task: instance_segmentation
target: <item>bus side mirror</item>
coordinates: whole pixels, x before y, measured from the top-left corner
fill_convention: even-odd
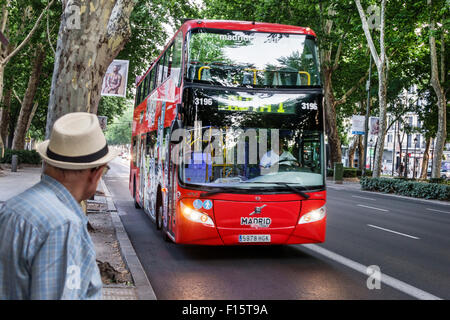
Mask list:
[[[183,127],[183,124],[181,120],[180,119],[177,119],[173,120],[171,128],[171,143],[176,144],[182,143],[184,135],[182,131]]]

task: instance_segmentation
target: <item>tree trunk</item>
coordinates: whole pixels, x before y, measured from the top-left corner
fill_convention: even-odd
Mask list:
[[[28,125],[31,115],[33,107],[33,101],[35,97],[39,83],[39,81],[42,71],[43,64],[45,60],[46,55],[46,51],[42,45],[38,45],[35,51],[34,59],[31,73],[28,84],[22,103],[14,134],[12,150],[22,150],[24,149],[26,133],[28,129]]]
[[[420,179],[424,179],[423,180],[427,179],[427,175],[429,158],[429,154],[431,142],[432,137],[429,137],[428,139],[427,137],[426,144],[423,159],[421,168],[421,172]]]
[[[379,130],[377,138],[377,146],[375,156],[373,171],[373,177],[380,177],[381,172],[383,163],[384,144],[387,125],[387,103],[386,99],[387,95],[387,91],[386,66],[384,65],[378,73],[379,83],[379,105],[380,109],[379,114]]]
[[[385,20],[386,0],[382,0],[381,5],[380,45],[380,53],[378,54],[377,49],[374,44],[369,28],[369,27],[365,13],[361,5],[360,0],[355,0],[362,23],[363,30],[365,34],[370,51],[374,61],[377,67],[379,83],[379,88],[378,92],[379,96],[379,119],[380,123],[378,137],[378,144],[375,156],[373,171],[373,177],[380,177],[382,166],[382,161],[384,150],[384,142],[387,124],[386,125],[387,103],[387,82],[388,78],[387,73],[387,59],[385,47]]]
[[[349,167],[352,168],[354,167],[354,158],[357,146],[358,146],[359,142],[359,135],[355,135],[349,147],[348,155],[349,161]]]
[[[405,136],[405,132],[404,130],[401,138],[400,135],[400,128],[401,122],[399,122],[399,126],[397,134],[397,137],[399,145],[399,156],[400,160],[399,167],[399,176],[402,176],[403,174],[403,172],[401,172],[400,167],[403,163],[403,167],[405,165],[404,160],[402,156],[403,151],[402,147]]]
[[[0,110],[0,148],[6,148],[7,144],[8,129],[10,120],[10,109],[11,101],[12,89],[8,89],[5,93],[3,97],[3,106]]]
[[[62,1],[66,13],[62,15],[61,25],[59,30],[48,110],[46,132],[48,138],[54,123],[58,118],[67,113],[80,111],[96,113],[101,93],[102,81],[108,67],[127,42],[130,36],[129,18],[135,4],[134,0],[117,0],[113,1],[90,1],[89,5],[82,5],[74,23],[72,14],[67,14],[67,6],[74,7],[67,1]]]
[[[341,143],[338,132],[337,127],[336,116],[335,103],[335,99],[332,86],[332,70],[329,68],[323,68],[325,82],[324,85],[325,105],[326,131],[328,138],[328,142],[330,149],[330,160],[332,168],[335,162],[342,162],[342,156]]]
[[[358,158],[359,158],[358,162],[358,166],[360,170],[363,170],[365,164],[363,162],[364,155],[365,149],[364,151],[363,136],[361,135],[359,135],[358,142]]]
[[[443,87],[440,82],[436,44],[434,33],[436,30],[436,23],[433,17],[432,10],[430,10],[431,21],[429,41],[430,47],[431,69],[431,83],[437,97],[438,117],[438,125],[436,137],[435,154],[433,160],[433,165],[432,178],[440,178],[441,166],[446,138],[446,98]],[[444,66],[444,59],[445,50],[444,43],[442,43],[441,52],[441,62]],[[445,80],[444,72],[440,77],[443,84]],[[428,0],[429,7],[432,8],[432,1]],[[441,70],[446,70],[443,66]]]

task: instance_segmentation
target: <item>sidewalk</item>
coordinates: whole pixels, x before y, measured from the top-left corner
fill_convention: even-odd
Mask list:
[[[118,222],[111,216],[115,209],[105,195],[108,191],[104,190],[105,186],[102,180],[93,201],[89,200],[87,206],[89,223],[94,229],[89,231],[96,250],[96,256],[102,275],[102,280],[104,284],[103,291],[103,300],[135,300],[149,298],[148,296],[141,297],[135,285],[135,278],[139,279],[140,274],[136,275],[130,271],[123,255],[123,251],[122,247],[124,243],[117,232],[121,225],[120,218]],[[15,173],[11,172],[10,168],[3,166],[4,170],[0,170],[0,204],[12,197],[19,194],[40,181],[41,171],[41,167],[35,166],[34,167],[28,166],[22,167]]]
[[[6,167],[5,165],[1,165],[4,170],[0,170],[0,203],[5,201],[14,196],[21,193],[32,186],[40,181],[41,171],[41,166],[25,167],[21,168],[16,171],[18,172],[11,172],[11,169]]]

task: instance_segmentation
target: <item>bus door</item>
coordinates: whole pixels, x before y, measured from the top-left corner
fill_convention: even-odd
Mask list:
[[[175,163],[177,161],[172,161],[171,157],[174,149],[179,147],[175,144],[169,143],[169,154],[168,152],[169,157],[168,166],[169,166],[168,171],[168,218],[167,229],[170,234],[174,237],[174,225],[175,221],[177,194],[176,196],[177,188],[177,167]]]
[[[145,186],[145,177],[147,172],[146,167],[146,134],[142,134],[140,138],[139,150],[139,156],[138,161],[139,165],[139,194],[141,202],[142,207],[144,207],[144,202],[145,196],[144,192]]]

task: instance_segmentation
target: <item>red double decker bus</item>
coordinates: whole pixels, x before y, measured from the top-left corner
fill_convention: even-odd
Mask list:
[[[325,241],[326,221],[326,208],[323,95],[315,34],[310,28],[255,22],[188,20],[182,26],[137,85],[132,135],[132,154],[129,185],[136,207],[142,207],[167,239],[177,243],[213,245],[261,244],[289,244],[321,242]]]

